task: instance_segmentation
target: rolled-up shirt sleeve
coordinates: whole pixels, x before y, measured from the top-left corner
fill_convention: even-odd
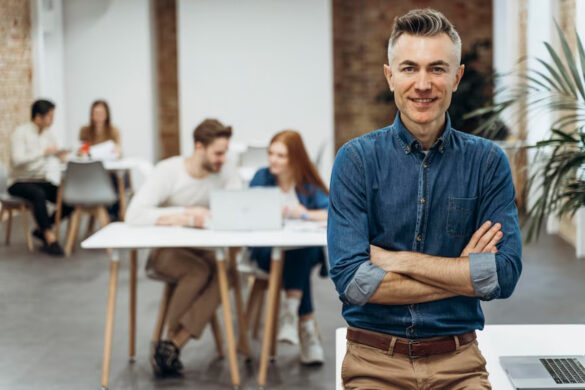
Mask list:
[[[478,297],[483,300],[499,299],[508,298],[512,294],[519,279],[522,269],[522,242],[515,199],[515,192],[510,167],[506,156],[500,148],[494,145],[490,151],[486,166],[486,173],[483,178],[481,201],[479,212],[479,224],[489,220],[502,225],[501,229],[503,236],[496,246],[499,251],[495,254],[475,254],[470,256],[470,269],[472,282]]]
[[[363,165],[355,149],[355,145],[350,142],[340,149],[335,160],[331,178],[328,219],[328,245],[330,268],[330,274],[340,298],[344,303],[354,305],[364,305],[374,293],[385,275],[385,271],[370,262],[367,205],[364,171]]]
[[[498,280],[495,253],[473,253],[469,255],[470,272],[472,284],[474,288],[475,295],[485,300],[491,299],[492,294],[499,291],[499,284]]]

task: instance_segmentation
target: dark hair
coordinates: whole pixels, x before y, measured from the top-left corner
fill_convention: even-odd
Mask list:
[[[226,126],[222,124],[222,123],[215,119],[206,119],[201,123],[194,129],[193,136],[195,143],[199,142],[202,143],[204,147],[206,147],[218,138],[231,138],[232,134],[232,130],[231,126]]]
[[[296,184],[298,190],[303,193],[307,193],[305,185],[310,184],[328,194],[329,193],[317,170],[311,161],[304,145],[301,135],[296,130],[284,130],[274,135],[269,144],[271,145],[276,142],[282,142],[287,148],[289,164],[292,172],[293,179]]]
[[[90,122],[87,141],[89,141],[91,145],[95,142],[96,134],[97,133],[96,129],[96,125],[93,119],[93,111],[96,106],[102,105],[106,111],[105,132],[106,139],[112,139],[112,134],[111,119],[109,107],[105,100],[97,100],[92,103],[90,110]]]
[[[55,108],[55,104],[50,101],[41,99],[39,99],[34,102],[32,106],[31,113],[31,119],[33,119],[33,121],[37,114],[38,115],[44,116],[48,113]]]
[[[435,36],[442,33],[446,33],[455,46],[459,62],[461,58],[461,40],[453,24],[439,11],[429,8],[424,9],[413,9],[404,15],[395,18],[391,35],[389,39],[388,48],[388,57],[390,62],[392,57],[392,50],[399,37],[404,33],[416,36]]]

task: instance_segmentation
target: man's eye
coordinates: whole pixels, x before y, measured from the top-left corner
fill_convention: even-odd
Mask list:
[[[403,70],[405,72],[412,72],[414,71],[414,67],[410,66],[408,67],[404,67]]]
[[[437,73],[441,73],[445,72],[445,69],[441,67],[433,67],[433,72]]]

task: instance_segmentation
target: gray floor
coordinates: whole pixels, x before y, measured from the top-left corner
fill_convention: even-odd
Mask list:
[[[108,261],[104,252],[78,250],[70,259],[55,259],[39,253],[29,254],[25,248],[21,225],[13,226],[13,242],[10,247],[0,246],[0,389],[24,390],[35,389],[99,389],[108,276]],[[189,342],[183,353],[183,361],[186,367],[184,378],[160,381],[153,378],[148,361],[149,342],[162,290],[162,284],[145,279],[143,269],[145,253],[141,253],[138,300],[137,362],[128,364],[128,285],[127,262],[123,261],[121,266],[109,389],[230,389],[228,361],[215,359],[212,337],[207,330],[202,340]],[[571,247],[556,237],[543,236],[538,243],[526,246],[524,252],[524,272],[512,299],[485,303],[484,309],[488,323],[583,323],[585,319],[585,302],[582,298],[584,289],[582,281],[585,277],[585,260],[577,260]],[[276,362],[270,365],[267,387],[271,389],[332,389],[334,385],[334,329],[345,325],[340,315],[340,304],[331,282],[314,276],[314,286],[317,316],[326,352],[326,363],[321,367],[302,367],[298,362],[297,349],[281,344]],[[254,360],[248,365],[240,358],[241,389],[255,389],[260,342],[252,341]]]

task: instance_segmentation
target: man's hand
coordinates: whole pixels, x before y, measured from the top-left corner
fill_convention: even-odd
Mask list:
[[[500,241],[504,234],[500,231],[501,227],[501,224],[497,223],[492,226],[492,221],[487,221],[474,233],[466,247],[462,251],[460,257],[466,257],[473,253],[497,253],[496,244]]]
[[[199,228],[203,228],[207,219],[209,219],[211,216],[209,209],[199,206],[195,206],[193,207],[188,207],[185,211],[185,215],[189,217],[190,221],[189,225],[195,227]]]
[[[57,152],[58,148],[55,144],[48,146],[44,151],[44,156],[48,156],[53,155]]]
[[[189,226],[190,221],[190,217],[185,214],[170,214],[164,215],[159,217],[156,222],[156,225],[165,226]]]

